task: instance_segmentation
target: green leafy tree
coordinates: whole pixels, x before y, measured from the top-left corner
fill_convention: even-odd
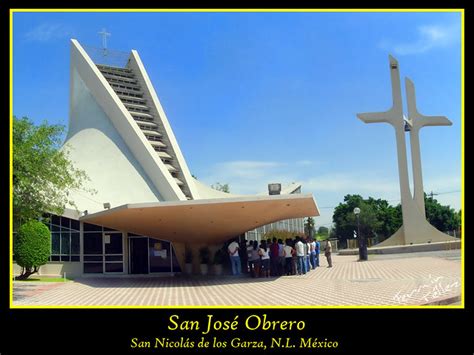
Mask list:
[[[294,232],[283,230],[269,230],[271,231],[267,231],[262,237],[262,239],[269,239],[267,238],[273,239],[273,238],[285,240],[291,238],[295,238],[293,237],[299,234]]]
[[[354,208],[359,207],[361,211],[359,215],[359,224],[360,234],[367,238],[377,237],[379,242],[385,239],[395,232],[402,224],[401,215],[401,208],[390,206],[387,201],[379,199],[370,198],[365,200],[359,195],[345,195],[344,202],[339,204],[334,210],[333,219],[335,226],[335,233],[341,244],[346,245],[348,239],[354,238],[354,231],[357,231],[357,217],[354,213]]]
[[[20,226],[20,227],[14,238],[14,253],[16,262],[22,269],[22,273],[17,279],[22,280],[26,279],[32,274],[38,272],[40,266],[47,263],[50,255],[50,246],[51,240],[50,232],[47,226],[36,220],[31,220]]]
[[[425,207],[427,220],[435,227],[440,231],[445,232],[459,229],[461,219],[460,218],[460,213],[456,213],[456,211],[448,206],[444,206],[440,204],[437,200],[432,197],[428,197],[425,192]]]
[[[462,237],[462,211],[461,208],[458,212],[458,219],[459,223],[458,225],[457,232],[459,237]]]
[[[329,235],[329,228],[328,228],[324,226],[320,226],[317,230],[316,235],[316,239],[319,240],[324,240],[328,239]]]
[[[321,226],[320,226],[317,231],[317,233],[321,235],[325,235],[327,236],[329,232],[329,229],[327,227]]]
[[[80,189],[84,182],[88,179],[84,171],[76,169],[68,157],[68,149],[60,149],[64,128],[60,125],[49,125],[46,121],[37,127],[26,117],[19,119],[14,116],[13,123],[13,218],[15,228],[31,219],[38,219],[46,212],[61,215],[67,204],[76,207],[73,201],[69,199],[68,192],[72,189]],[[85,190],[91,192],[94,190]]]
[[[230,191],[229,184],[221,184],[220,182],[216,182],[218,183],[211,185],[212,188],[216,190],[228,193],[230,193]]]
[[[314,236],[315,228],[315,222],[313,217],[307,217],[304,223],[304,228],[306,235],[308,235],[312,237]]]

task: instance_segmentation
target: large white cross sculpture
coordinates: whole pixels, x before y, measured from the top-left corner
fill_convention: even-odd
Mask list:
[[[363,113],[357,114],[357,117],[366,123],[378,123],[383,122],[391,124],[395,130],[397,149],[403,224],[397,232],[378,246],[400,245],[455,240],[448,235],[441,232],[427,222],[425,214],[424,193],[423,187],[419,135],[419,130],[425,126],[440,126],[453,124],[444,116],[425,116],[419,113],[416,106],[414,83],[409,78],[405,79],[408,113],[408,119],[404,120],[398,60],[389,55],[393,104],[391,109],[385,112]],[[410,192],[405,134],[406,129],[410,132],[411,155],[414,185],[414,196]]]

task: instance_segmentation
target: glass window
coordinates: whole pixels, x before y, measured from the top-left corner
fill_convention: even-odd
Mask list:
[[[77,220],[71,220],[71,229],[79,231],[80,229],[80,222]]]
[[[55,225],[60,226],[60,217],[55,215],[51,215],[51,223]]]
[[[80,254],[80,233],[78,232],[72,232],[71,235],[71,254]]]
[[[117,233],[109,234],[105,233],[105,235],[109,235],[110,241],[110,243],[105,243],[105,253],[108,254],[121,254],[123,253],[122,242],[122,235],[121,233]]]
[[[70,229],[70,219],[65,217],[60,217],[61,221],[61,227],[65,228]]]
[[[169,242],[164,241],[151,238],[149,238],[149,262],[150,272],[171,272],[170,253],[170,246]]]
[[[121,255],[115,255],[109,256],[111,255],[106,255],[105,258],[106,261],[121,261],[123,260],[123,256]]]
[[[52,224],[51,227],[51,231],[57,231],[59,232],[60,231],[60,227],[61,226],[57,225]]]
[[[103,264],[101,263],[84,263],[84,273],[103,273]]]
[[[90,261],[101,261],[103,260],[103,256],[102,255],[94,256],[87,255],[83,257],[85,262]]]
[[[78,262],[80,261],[80,257],[78,255],[76,256],[71,256],[71,262]]]
[[[51,241],[52,245],[51,250],[51,254],[60,254],[60,234],[58,233],[53,233],[55,232],[51,233]]]
[[[171,246],[171,251],[173,255],[173,272],[181,272],[181,269],[179,264],[178,259],[175,252],[174,247]]]
[[[52,255],[51,257],[51,261],[59,261],[60,259],[59,255]]]
[[[97,225],[86,223],[83,224],[84,228],[84,231],[102,231],[102,227]]]
[[[69,255],[65,256],[67,255],[62,255],[61,257],[61,261],[70,261],[70,257]]]
[[[123,272],[123,264],[121,263],[106,263],[105,266],[105,271],[108,272]]]
[[[92,233],[84,233],[84,254],[103,254],[102,237],[102,232],[96,232]]]
[[[61,254],[69,255],[70,253],[70,232],[63,232],[65,231],[61,232]]]

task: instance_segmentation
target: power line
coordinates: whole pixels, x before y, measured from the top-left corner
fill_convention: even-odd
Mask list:
[[[439,195],[447,194],[461,192],[461,190],[455,190],[451,191],[441,192],[436,193],[432,191],[429,194],[427,193],[428,196],[432,196]],[[323,207],[319,207],[319,209],[334,209],[338,206],[321,206]],[[389,200],[385,200],[388,202],[399,202],[402,200],[398,199],[393,199]]]

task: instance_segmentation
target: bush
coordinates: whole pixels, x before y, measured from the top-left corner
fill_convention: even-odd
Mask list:
[[[27,279],[32,274],[38,272],[40,266],[47,263],[50,255],[51,236],[48,227],[42,223],[36,220],[31,220],[20,227],[14,239],[14,253],[17,264],[23,268],[22,273],[17,279]]]

